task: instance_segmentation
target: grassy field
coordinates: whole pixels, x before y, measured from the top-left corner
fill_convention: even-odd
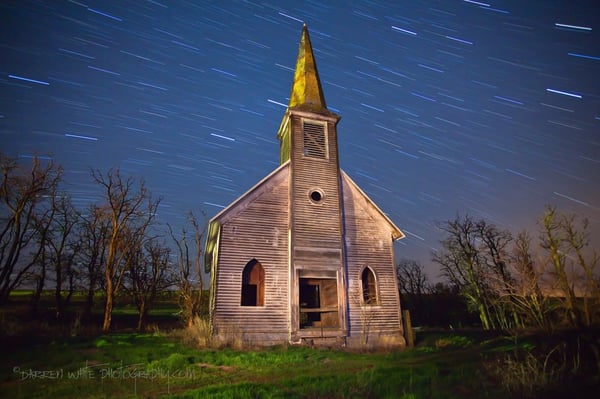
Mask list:
[[[427,398],[478,397],[499,397],[493,381],[479,367],[486,354],[498,349],[498,343],[471,344],[467,338],[448,339],[445,347],[426,346],[405,352],[360,354],[341,351],[300,347],[281,347],[249,351],[194,349],[185,346],[171,337],[154,334],[112,334],[89,338],[56,339],[46,342],[33,339],[4,339],[2,345],[5,350],[0,362],[1,391],[3,396],[14,398],[56,398],[78,397],[101,398],[165,397],[178,398]]]
[[[569,392],[577,397],[587,397],[598,385],[561,386],[556,384],[534,394],[523,391],[510,392],[497,374],[507,363],[498,363],[503,355],[533,345],[526,341],[519,344],[501,337],[477,341],[465,335],[434,334],[427,337],[415,349],[389,353],[359,353],[302,347],[280,347],[257,350],[238,351],[230,349],[195,349],[184,345],[174,337],[157,334],[115,334],[89,338],[66,338],[47,341],[23,337],[2,339],[3,355],[0,361],[0,391],[3,397],[18,398],[67,398],[76,397],[99,398],[396,398],[456,398],[563,397]]]
[[[27,398],[332,398],[532,398],[591,397],[600,387],[594,357],[584,357],[599,347],[597,334],[574,332],[553,338],[534,336],[519,338],[487,334],[480,331],[418,331],[416,347],[402,352],[376,353],[356,353],[339,350],[289,346],[250,350],[204,348],[192,347],[189,330],[173,329],[177,324],[176,308],[168,300],[157,309],[151,333],[134,333],[135,315],[129,306],[124,306],[115,313],[117,328],[112,334],[100,334],[97,327],[81,325],[75,316],[56,324],[44,317],[28,320],[25,303],[17,299],[11,312],[0,308],[0,397]]]

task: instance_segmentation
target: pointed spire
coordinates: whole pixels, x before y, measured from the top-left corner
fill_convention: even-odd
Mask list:
[[[319,78],[315,59],[313,53],[307,26],[304,23],[301,37],[292,88],[288,108],[299,108],[315,112],[325,112],[330,113],[327,109]]]

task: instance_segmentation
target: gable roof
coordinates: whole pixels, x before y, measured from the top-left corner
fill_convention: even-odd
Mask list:
[[[211,218],[209,222],[218,221],[222,224],[245,209],[259,196],[285,180],[289,175],[288,170],[290,161],[288,160],[273,171],[218,213],[212,218]]]
[[[262,194],[266,192],[285,181],[289,175],[289,160],[281,165],[264,178],[209,220],[204,255],[204,267],[206,274],[214,270],[217,264],[220,238],[221,232],[221,225],[231,218],[238,214],[248,207],[252,202]]]
[[[354,198],[358,198],[363,200],[373,216],[381,219],[389,226],[393,240],[403,239],[405,235],[391,220],[360,188],[342,169],[341,171],[342,189],[345,195],[346,193],[351,194]]]
[[[207,273],[215,266],[218,258],[218,251],[220,236],[221,225],[247,208],[256,198],[280,184],[286,181],[289,177],[289,169],[290,161],[287,161],[276,169],[222,210],[210,219],[205,247],[205,259],[204,266]],[[367,209],[374,218],[382,220],[389,227],[392,239],[396,240],[404,238],[404,234],[391,220],[342,169],[340,176],[342,183],[343,194],[351,195],[354,199],[358,199],[363,202]]]

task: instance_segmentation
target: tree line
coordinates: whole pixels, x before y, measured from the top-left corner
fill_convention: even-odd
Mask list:
[[[138,329],[142,328],[149,312],[161,293],[170,289],[177,293],[182,317],[189,327],[201,310],[204,289],[201,266],[201,247],[206,229],[206,217],[200,220],[190,212],[186,226],[176,231],[169,225],[163,226],[157,221],[156,212],[161,199],[152,197],[143,180],[123,176],[118,168],[90,171],[90,181],[98,187],[100,201],[88,205],[85,209],[77,209],[64,188],[62,168],[51,160],[34,157],[27,163],[0,153],[0,306],[8,302],[12,291],[23,286],[32,289],[32,310],[37,310],[43,292],[52,291],[56,318],[61,319],[75,292],[83,292],[85,299],[81,317],[89,318],[97,300],[96,292],[103,292],[103,331],[110,331],[115,300],[123,293],[133,299],[138,311]],[[419,262],[404,259],[396,266],[400,291],[414,303],[433,293],[445,296],[448,313],[456,310],[452,298],[458,295],[470,313],[476,315],[484,329],[506,329],[532,327],[550,329],[559,326],[585,327],[600,323],[600,279],[598,255],[589,245],[589,222],[575,215],[560,212],[550,205],[539,219],[538,240],[533,240],[530,233],[523,231],[515,235],[483,219],[475,219],[469,215],[440,223],[437,227],[445,234],[440,250],[433,253],[433,260],[440,265],[443,282],[432,286]]]
[[[177,231],[167,224],[167,231],[157,222],[156,211],[162,199],[152,197],[143,180],[123,176],[117,167],[106,171],[90,170],[90,179],[98,187],[100,195],[98,203],[92,203],[82,210],[75,207],[70,196],[63,188],[63,169],[51,160],[33,157],[29,164],[0,153],[0,169],[2,174],[0,184],[0,306],[7,303],[13,290],[23,287],[32,288],[32,310],[37,312],[43,291],[53,291],[55,316],[61,320],[75,292],[85,292],[85,298],[82,316],[87,318],[91,316],[98,290],[104,293],[102,331],[110,331],[115,300],[119,294],[128,294],[138,309],[138,330],[143,327],[149,311],[161,293],[172,288],[178,293],[182,317],[188,325],[198,313],[202,302],[203,281],[200,268],[201,244],[206,225],[190,212],[187,217],[188,225]]]
[[[484,329],[507,329],[536,328],[548,331],[560,327],[586,328],[600,323],[600,280],[599,257],[595,249],[590,247],[589,221],[574,214],[562,213],[553,206],[547,206],[538,222],[538,237],[536,241],[528,231],[522,231],[515,235],[483,219],[476,219],[468,215],[440,223],[438,227],[444,234],[441,244],[441,249],[433,253],[433,261],[440,265],[442,282],[432,286],[420,262],[404,259],[396,266],[400,290],[417,311],[427,311],[422,304],[428,294],[443,294],[454,293],[462,299],[468,312],[476,316]]]

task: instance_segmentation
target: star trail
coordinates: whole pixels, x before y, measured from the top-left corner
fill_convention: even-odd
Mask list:
[[[98,200],[100,190],[91,183],[90,168],[105,170],[117,165],[127,175],[145,179],[152,193],[163,198],[159,214],[161,222],[180,223],[190,210],[212,216],[279,166],[279,144],[276,134],[289,99],[302,23],[307,22],[328,108],[343,117],[338,126],[340,165],[408,236],[396,244],[396,256],[416,259],[424,263],[435,280],[438,269],[429,261],[441,238],[436,223],[469,213],[515,232],[527,228],[537,238],[536,221],[548,203],[589,218],[594,247],[600,242],[600,8],[593,0],[543,2],[446,0],[324,2],[316,1],[73,1],[47,2],[22,0],[0,3],[0,152],[28,161],[34,155],[53,159],[64,167],[65,186],[79,207]]]

